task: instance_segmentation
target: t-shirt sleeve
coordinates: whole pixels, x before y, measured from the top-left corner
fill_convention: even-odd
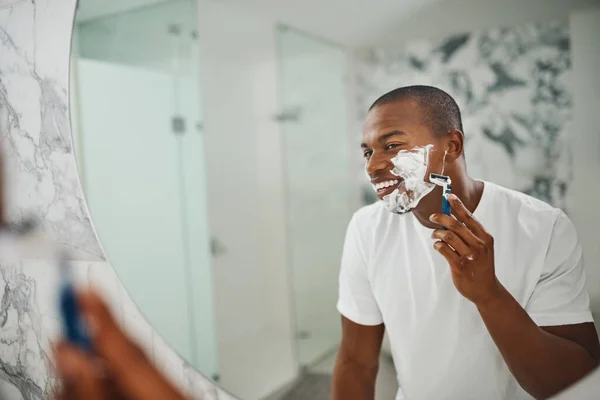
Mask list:
[[[530,316],[538,326],[550,326],[575,324],[593,321],[589,306],[589,297],[585,287],[585,274],[581,247],[579,243],[576,230],[573,224],[561,210],[552,233],[544,264],[540,278],[527,304],[526,309]]]
[[[348,319],[358,324],[368,326],[374,326],[383,323],[381,314],[371,288],[363,245],[361,238],[361,231],[358,225],[355,214],[348,227],[343,250],[339,280],[339,296],[337,306],[339,312]]]

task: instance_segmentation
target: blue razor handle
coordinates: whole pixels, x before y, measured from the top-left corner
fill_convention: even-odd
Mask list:
[[[451,188],[452,187],[448,186],[445,191],[443,196],[442,197],[442,213],[447,215],[450,216],[451,214],[451,206],[447,198],[447,197],[451,192]]]
[[[85,331],[83,322],[78,307],[74,290],[72,285],[68,284],[63,287],[62,290],[60,302],[60,306],[63,322],[64,333],[68,341],[82,349],[90,351],[92,348],[91,341]]]
[[[440,174],[430,173],[430,182],[438,186],[442,187],[442,213],[449,216],[451,215],[451,207],[449,202],[447,198],[451,191],[451,181],[450,177]],[[442,226],[441,229],[445,230],[446,228]]]
[[[84,350],[88,351],[92,351],[92,343],[87,334],[85,327],[78,305],[74,287],[68,274],[69,272],[63,272],[63,281],[60,294],[60,311],[62,319],[64,335],[68,341]],[[66,267],[62,267],[64,271]]]
[[[451,215],[451,206],[447,198],[447,197],[451,192],[451,186],[447,185],[444,190],[444,192],[442,196],[442,213],[449,216]],[[443,231],[444,230],[448,229],[446,227],[442,227]]]

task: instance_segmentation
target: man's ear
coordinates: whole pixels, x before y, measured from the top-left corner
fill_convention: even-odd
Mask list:
[[[464,134],[459,130],[454,130],[449,132],[446,138],[446,161],[453,161],[459,158],[463,155],[464,151]]]

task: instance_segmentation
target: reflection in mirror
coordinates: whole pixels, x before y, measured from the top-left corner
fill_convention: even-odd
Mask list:
[[[157,331],[190,363],[208,376],[217,376],[218,370],[215,349],[215,335],[208,236],[199,77],[199,50],[196,35],[196,5],[192,0],[172,1],[140,6],[138,1],[128,8],[114,2],[81,0],[76,18],[72,52],[71,115],[81,179],[99,237],[124,286]]]
[[[297,361],[302,366],[310,366],[327,354],[333,354],[337,348],[340,334],[338,312],[332,307],[323,307],[324,304],[335,304],[338,291],[330,289],[337,286],[338,268],[331,268],[338,265],[346,225],[356,205],[352,198],[351,159],[348,131],[348,117],[346,77],[348,72],[348,60],[342,47],[287,27],[280,27],[276,32],[279,55],[282,97],[282,109],[294,111],[282,126],[286,176],[289,265],[293,276]]]
[[[378,399],[544,399],[592,370],[600,353],[593,317],[599,310],[597,234],[600,216],[587,199],[600,197],[594,173],[600,166],[597,112],[589,106],[598,104],[598,45],[588,41],[596,36],[600,9],[590,0],[508,2],[441,0],[416,4],[367,6],[360,0],[348,0],[341,6],[313,2],[213,1],[191,0],[111,2],[80,0],[73,45],[71,113],[81,176],[94,223],[109,259],[134,300],[159,333],[190,363],[241,399]],[[446,215],[433,224],[428,217],[443,210],[445,189],[457,195],[478,222],[468,220],[458,203],[447,203],[461,223],[452,227]],[[432,85],[392,92],[408,85]],[[443,174],[434,186],[429,174]]]

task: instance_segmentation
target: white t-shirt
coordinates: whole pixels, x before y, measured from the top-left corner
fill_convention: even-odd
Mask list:
[[[550,399],[552,400],[598,400],[600,392],[600,367],[599,367],[582,379],[560,393]]]
[[[358,324],[370,326],[384,323],[388,333],[400,388],[397,399],[416,400],[496,400],[531,399],[512,376],[487,330],[474,304],[462,296],[453,285],[447,261],[433,248],[432,231],[419,223],[412,213],[397,215],[389,212],[378,202],[356,212],[348,227],[341,265],[338,309],[342,315]],[[573,224],[563,212],[527,195],[485,182],[483,195],[474,215],[495,239],[495,266],[498,279],[539,326],[574,324],[593,321],[586,290],[581,248]]]

